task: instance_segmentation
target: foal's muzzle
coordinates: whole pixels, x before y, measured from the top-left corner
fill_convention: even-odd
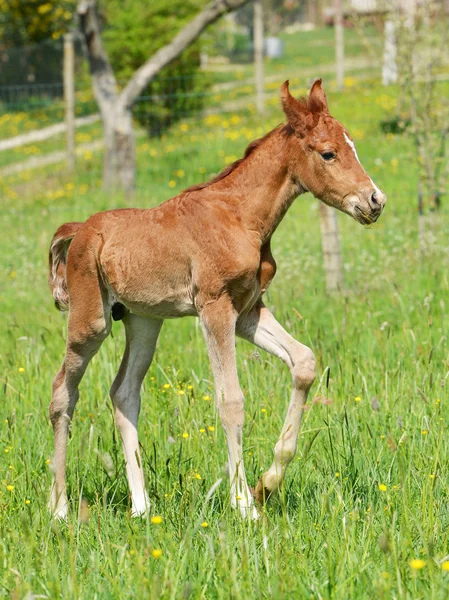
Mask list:
[[[354,206],[354,216],[361,224],[370,224],[376,222],[381,214],[386,203],[386,196],[379,188],[371,187],[362,191],[358,195],[360,202]]]

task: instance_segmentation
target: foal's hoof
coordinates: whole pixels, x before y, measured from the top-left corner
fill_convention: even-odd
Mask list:
[[[264,485],[262,477],[258,482],[255,489],[253,494],[257,503],[264,505],[266,503],[273,492],[268,489],[265,485]]]
[[[69,505],[65,504],[54,508],[50,507],[50,512],[53,519],[60,522],[66,522],[68,519],[68,506]]]

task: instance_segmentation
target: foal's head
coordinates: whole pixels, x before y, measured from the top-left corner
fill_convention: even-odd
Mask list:
[[[290,168],[294,177],[310,192],[325,203],[347,213],[363,225],[375,222],[383,210],[386,200],[385,194],[376,186],[360,164],[354,143],[344,126],[329,114],[326,97],[319,79],[313,84],[307,99],[296,100],[290,93],[288,80],[281,87],[281,102],[289,124],[294,133],[291,137],[292,148]]]

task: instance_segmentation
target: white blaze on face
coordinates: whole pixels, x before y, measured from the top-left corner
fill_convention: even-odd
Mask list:
[[[344,137],[346,141],[352,150],[359,164],[361,164],[359,159],[355,145],[353,141],[344,133]]]
[[[352,150],[355,156],[357,161],[361,164],[359,159],[355,145],[353,141],[349,138],[345,132],[344,133],[344,137],[346,141]],[[379,189],[374,183],[371,178],[369,178],[371,183],[373,186],[376,192],[377,193],[381,194],[380,190]]]

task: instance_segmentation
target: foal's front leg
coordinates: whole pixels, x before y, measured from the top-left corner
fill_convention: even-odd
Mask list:
[[[231,504],[234,508],[238,507],[242,516],[257,519],[259,515],[254,505],[253,498],[248,486],[243,461],[242,438],[244,419],[244,398],[239,384],[236,364],[235,341],[235,326],[237,316],[230,301],[226,298],[222,298],[205,306],[200,314],[201,322],[207,345],[210,360],[215,382],[217,407],[226,436],[228,449],[228,460],[231,489]]]
[[[256,499],[262,503],[278,488],[284,477],[286,469],[296,453],[297,441],[303,413],[303,408],[307,398],[308,392],[315,378],[315,359],[311,349],[297,341],[285,331],[266,307],[261,302],[247,314],[240,317],[237,323],[236,330],[237,335],[251,342],[282,360],[290,368],[293,384],[293,389],[287,414],[281,434],[274,450],[274,460],[270,468],[260,479],[256,488]]]

